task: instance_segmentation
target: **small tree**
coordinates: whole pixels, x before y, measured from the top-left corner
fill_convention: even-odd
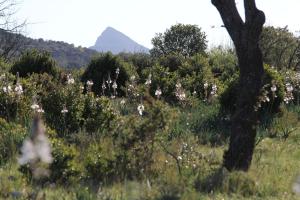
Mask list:
[[[271,26],[269,27],[265,27],[263,30],[260,41],[260,45],[263,55],[263,59],[264,63],[266,63],[279,69],[295,69],[300,67],[300,37],[296,37],[286,27],[282,28],[276,28]]]
[[[85,84],[88,80],[93,82],[92,88],[91,86],[92,91],[99,95],[124,95],[124,93],[121,89],[125,86],[125,82],[129,79],[128,68],[129,68],[126,63],[122,61],[119,57],[115,56],[110,53],[106,53],[96,58],[92,59],[87,68],[83,74],[81,79]],[[116,94],[114,94],[114,85],[116,86],[115,90]]]
[[[34,73],[40,74],[45,73],[49,74],[55,77],[58,75],[58,69],[55,62],[51,57],[49,53],[45,52],[38,52],[37,50],[33,50],[31,51],[27,51],[13,64],[11,69],[11,73],[15,74],[19,73],[20,78],[21,77],[25,77],[30,75]]]
[[[189,57],[199,53],[205,53],[207,46],[206,35],[197,25],[183,24],[177,24],[172,26],[163,33],[159,33],[152,39],[153,49],[150,50],[151,55],[156,57],[170,55],[170,54],[181,55],[185,57]]]

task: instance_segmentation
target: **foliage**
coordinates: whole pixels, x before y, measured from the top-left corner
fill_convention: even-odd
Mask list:
[[[60,78],[47,74],[32,74],[28,77],[20,78],[6,72],[6,65],[1,72],[5,72],[0,81],[0,108],[1,112],[0,123],[0,198],[9,199],[57,199],[58,196],[67,199],[147,199],[151,200],[166,199],[253,199],[297,199],[291,188],[299,169],[299,121],[299,74],[293,70],[279,71],[265,65],[264,83],[258,103],[261,103],[259,131],[253,158],[253,164],[248,173],[236,172],[230,173],[220,169],[222,165],[222,153],[226,147],[230,129],[230,115],[234,108],[235,97],[239,91],[237,84],[238,73],[235,69],[235,55],[228,49],[213,49],[206,57],[200,54],[185,58],[181,56],[167,55],[154,60],[144,55],[122,55],[124,62],[112,55],[105,55],[120,62],[124,68],[128,78],[122,89],[126,89],[126,95],[122,97],[109,98],[95,94],[88,88],[84,89],[80,81],[83,70],[62,71]],[[28,122],[36,111],[30,107],[36,102],[44,111],[39,113],[45,120],[52,148],[53,163],[49,166],[51,171],[49,178],[36,180],[31,178],[26,166],[20,168],[16,161],[19,148],[28,131]],[[289,105],[282,105],[282,100],[287,96],[287,85],[283,84],[290,83],[293,87],[292,93],[295,98]],[[179,100],[176,95],[178,84],[186,95],[184,100]],[[23,93],[18,97],[15,87],[19,84],[23,86]],[[217,94],[211,95],[213,85],[217,86]],[[274,94],[271,89],[276,84],[276,98],[272,99]],[[162,91],[161,97],[154,94],[159,87]],[[8,93],[2,89],[10,85],[12,90]],[[277,113],[271,118],[265,112]],[[277,114],[280,105],[282,110]],[[220,105],[218,95],[221,94]]]
[[[84,169],[79,159],[79,153],[75,146],[66,144],[62,141],[58,139],[54,138],[51,141],[52,146],[52,150],[53,162],[50,166],[51,174],[50,176],[50,180],[57,182],[63,183],[65,184],[67,182],[72,183],[73,181],[77,181],[81,179],[83,177]]]
[[[0,117],[4,118],[9,121],[13,120],[22,121],[26,121],[26,118],[30,116],[30,103],[31,99],[30,99],[23,93],[27,94],[27,91],[23,92],[23,88],[26,84],[26,80],[21,80],[9,73],[5,73],[1,75],[0,82]]]
[[[222,47],[218,47],[210,50],[208,54],[210,66],[212,67],[212,71],[214,75],[214,77],[216,77],[221,81],[223,82],[230,81],[234,75],[238,72],[237,62],[237,58],[233,49],[226,49]]]
[[[92,90],[97,95],[116,95],[120,96],[124,95],[124,91],[122,91],[122,87],[124,87],[127,80],[129,80],[130,72],[130,66],[122,61],[116,56],[114,56],[110,53],[106,53],[96,58],[92,59],[84,73],[81,80],[85,83],[88,81],[93,81]],[[117,85],[116,94],[114,94],[112,86],[115,80]],[[103,87],[105,87],[103,94]],[[116,72],[118,68],[119,72]]]
[[[16,75],[18,73],[20,77],[26,77],[32,74],[33,73],[40,73],[38,74],[46,73],[51,75],[55,78],[58,74],[58,69],[56,66],[55,62],[51,57],[49,53],[45,52],[40,53],[36,50],[31,50],[33,51],[27,51],[13,64],[11,69],[10,72]]]
[[[0,118],[0,166],[6,163],[10,159],[14,161],[18,153],[18,149],[19,149],[26,135],[26,129],[21,126],[17,124],[12,123],[8,123],[7,121],[2,118]]]
[[[198,54],[189,58],[185,59],[176,58],[172,56],[164,57],[161,62],[164,64],[165,59],[169,60],[168,62],[171,61],[170,65],[173,66],[172,71],[167,65],[163,66],[157,64],[150,68],[144,71],[145,74],[152,74],[152,83],[150,89],[151,94],[155,94],[155,92],[159,87],[161,89],[163,96],[162,94],[164,100],[170,103],[178,102],[178,95],[176,92],[178,86],[182,87],[182,91],[186,97],[194,96],[202,99],[211,101],[215,94],[211,95],[213,85],[220,86],[218,80],[214,78],[209,65],[207,58],[199,54]],[[175,66],[170,59],[174,59],[175,63],[178,61],[176,68]],[[206,82],[207,86],[204,86]]]
[[[156,35],[152,40],[153,48],[150,52],[153,57],[157,57],[164,56],[171,54],[180,55],[185,57],[189,57],[199,53],[204,54],[207,46],[206,35],[197,25],[183,24],[180,23],[172,26],[163,33],[156,34]]]
[[[279,69],[298,69],[300,62],[300,43],[299,39],[294,34],[289,31],[287,27],[281,28],[277,28],[270,26],[264,28],[261,37],[260,44],[263,54],[263,58],[264,62]]]
[[[83,119],[82,117],[84,109],[84,95],[82,94],[83,90],[80,87],[80,85],[65,85],[67,86],[59,85],[55,85],[53,84],[51,88],[41,95],[41,102],[46,113],[45,118],[48,125],[59,133],[59,135],[64,134],[75,132],[82,128],[83,123]],[[66,108],[67,112],[61,112]]]
[[[115,116],[114,111],[110,102],[108,98],[102,97],[98,98],[98,97],[95,98],[93,94],[90,93],[84,96],[84,107],[82,115],[82,119],[84,120],[84,124],[83,126],[86,131],[90,133],[94,133],[101,132],[103,133],[108,130],[111,126],[111,124],[115,118]]]
[[[118,163],[115,167],[119,172],[119,176],[123,179],[127,177],[128,179],[147,177],[153,174],[151,166],[154,163],[153,156],[160,139],[165,137],[164,133],[168,131],[171,123],[175,116],[170,108],[159,101],[154,101],[151,97],[147,97],[147,101],[143,102],[146,110],[142,117],[135,115],[125,116],[118,120],[118,124],[113,132],[113,136],[118,154],[117,153]]]
[[[110,103],[107,98],[102,97],[100,98],[96,97],[93,93],[89,92],[83,95],[82,84],[66,85],[53,85],[53,88],[48,90],[49,91],[41,95],[41,102],[45,111],[45,115],[46,121],[49,126],[53,128],[61,135],[66,135],[70,133],[78,132],[80,130],[84,130],[90,133],[94,132],[107,130],[110,126],[111,121],[115,118]]]
[[[275,113],[279,112],[279,108],[284,98],[284,84],[282,75],[267,65],[265,65],[265,73],[263,77],[263,81],[261,90],[260,95],[257,101],[256,109],[261,113]],[[220,98],[221,108],[222,112],[224,112],[230,115],[235,112],[236,106],[236,101],[237,95],[239,91],[238,81],[238,77],[237,77],[231,81]],[[274,86],[276,87],[276,91],[272,92],[272,88]]]
[[[129,63],[133,65],[136,68],[137,72],[139,75],[139,77],[144,69],[152,67],[154,63],[154,61],[149,54],[143,53],[121,53],[117,55],[127,63]]]

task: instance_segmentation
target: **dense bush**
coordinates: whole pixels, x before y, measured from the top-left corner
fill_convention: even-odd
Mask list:
[[[41,96],[41,102],[45,111],[45,115],[46,121],[49,126],[54,129],[60,134],[66,134],[69,132],[76,132],[81,128],[83,124],[83,120],[82,115],[84,108],[84,95],[82,94],[82,90],[79,85],[68,85],[66,86],[60,85],[54,86],[54,88]],[[67,111],[63,112],[64,108]]]
[[[84,130],[90,133],[92,132],[108,130],[110,124],[114,117],[112,108],[108,99],[104,98],[99,98],[94,95],[90,92],[84,94],[80,84],[71,85],[60,85],[56,86],[48,92],[41,96],[41,100],[43,107],[45,111],[45,115],[46,121],[48,125],[56,130],[59,134],[59,135],[77,132],[80,130]]]
[[[131,73],[130,72],[132,67],[128,64],[121,61],[119,57],[115,56],[114,57],[111,53],[107,53],[102,55],[91,60],[87,68],[83,74],[81,79],[85,84],[88,80],[93,82],[92,91],[98,95],[102,95],[103,90],[105,95],[115,95],[113,92],[113,85],[116,80],[117,87],[116,90],[118,96],[124,95],[124,91],[122,91],[122,87],[124,87],[126,82],[129,78]]]
[[[118,162],[116,155],[116,149],[111,138],[103,138],[101,142],[102,143],[91,143],[85,152],[86,155],[84,161],[87,173],[87,178],[97,181],[101,180],[106,182],[106,183],[110,181],[111,180],[115,180],[117,179],[120,172],[116,169],[116,164],[117,166]]]
[[[157,57],[164,56],[172,54],[179,55],[186,57],[190,57],[199,53],[204,55],[206,50],[207,46],[206,34],[196,25],[186,24],[182,24],[178,23],[178,24],[172,26],[163,33],[158,33],[152,40],[153,48],[149,51],[153,57]]]
[[[5,120],[1,118],[0,119],[0,165],[4,164],[10,159],[14,160],[18,154],[18,150],[20,147],[23,141],[26,136],[26,129],[19,125],[13,123],[9,123]]]
[[[50,167],[51,172],[50,179],[51,180],[57,182],[63,183],[77,181],[83,178],[84,174],[84,169],[81,162],[80,161],[79,152],[76,148],[75,146],[66,144],[61,140],[54,138],[51,140],[52,150],[53,161]]]
[[[212,71],[215,77],[217,77],[220,81],[225,82],[230,81],[233,75],[234,76],[238,71],[237,62],[237,58],[233,49],[225,49],[221,47],[220,47],[212,49],[208,54],[209,58],[209,63],[212,69]]]
[[[31,50],[33,51],[28,51],[23,54],[12,66],[10,72],[14,74],[20,73],[19,74],[20,77],[26,77],[34,73],[40,73],[38,74],[46,73],[51,75],[55,78],[58,74],[58,69],[56,66],[55,62],[51,57],[49,53],[45,52],[39,52],[35,50]]]
[[[20,79],[9,73],[6,73],[1,75],[0,82],[0,117],[4,118],[9,121],[16,120],[14,121],[24,122],[30,115],[30,107],[31,97],[29,97],[27,91],[24,90],[25,86],[28,82],[24,79]]]
[[[84,121],[83,127],[88,133],[102,132],[102,133],[106,131],[110,128],[111,124],[115,117],[114,111],[110,102],[108,98],[105,97],[95,98],[93,94],[90,93],[84,96],[84,107],[82,115],[82,117]]]
[[[141,75],[143,70],[147,68],[149,68],[153,66],[154,65],[154,61],[150,55],[146,53],[121,53],[117,55],[126,62],[132,64],[136,69],[138,74]]]
[[[185,59],[179,60],[176,67],[172,70],[167,66],[162,66],[157,64],[150,69],[145,70],[144,73],[152,75],[152,82],[150,90],[152,95],[154,95],[157,88],[161,88],[162,92],[163,99],[169,102],[177,102],[178,98],[176,95],[176,90],[179,85],[186,98],[191,95],[196,96],[204,100],[211,98],[211,93],[213,85],[219,86],[218,81],[214,78],[208,63],[208,59],[203,56],[199,54],[192,57]],[[161,58],[162,60],[170,58],[175,59],[174,62],[177,62],[175,58],[169,57]],[[205,88],[205,83],[207,85]]]
[[[84,152],[86,155],[85,164],[88,176],[92,179],[97,180],[102,180],[106,182],[118,181],[122,181],[126,179],[138,179],[150,176],[154,173],[151,166],[154,164],[153,156],[162,138],[168,136],[165,133],[169,130],[172,119],[174,119],[174,114],[172,114],[172,110],[162,103],[152,99],[148,102],[144,102],[145,110],[142,117],[136,114],[132,114],[124,116],[120,116],[115,122],[115,127],[109,135],[103,136],[99,143],[90,143],[88,150]]]
[[[176,71],[183,64],[185,60],[183,56],[179,55],[170,54],[170,55],[163,56],[158,59],[159,64],[162,66],[167,68],[172,72]]]
[[[264,65],[265,73],[263,79],[263,86],[261,90],[259,98],[257,100],[256,108],[259,112],[264,113],[278,113],[280,105],[283,101],[284,97],[284,90],[285,92],[283,78],[280,73],[273,69],[267,65]],[[239,86],[238,84],[239,78],[237,75],[236,78],[231,81],[228,85],[226,89],[222,94],[220,98],[221,108],[222,111],[228,114],[234,113],[236,106],[236,99],[239,92]],[[275,86],[277,90],[273,92],[271,88]]]

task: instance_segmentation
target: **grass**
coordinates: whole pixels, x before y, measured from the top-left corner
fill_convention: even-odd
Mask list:
[[[265,138],[257,146],[254,154],[252,166],[248,173],[237,172],[231,173],[219,169],[222,161],[222,153],[226,146],[213,147],[206,145],[198,145],[196,151],[201,152],[203,159],[198,171],[194,174],[187,170],[183,170],[184,175],[183,178],[178,175],[177,170],[173,170],[172,166],[168,169],[163,169],[162,173],[156,178],[152,180],[135,181],[133,180],[100,187],[93,189],[84,184],[75,183],[69,187],[65,187],[61,185],[50,184],[40,185],[34,182],[28,183],[19,171],[16,163],[11,162],[4,166],[0,170],[0,197],[3,199],[25,199],[29,198],[36,199],[107,199],[122,200],[155,199],[216,199],[300,199],[292,191],[292,186],[300,170],[300,151],[299,147],[300,143],[300,131],[296,131],[286,140]],[[207,185],[209,181],[215,184],[207,191]]]

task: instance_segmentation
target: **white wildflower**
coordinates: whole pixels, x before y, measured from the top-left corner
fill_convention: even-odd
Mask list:
[[[94,81],[88,80],[86,84],[88,85],[86,86],[91,86],[95,83],[92,82]]]
[[[144,105],[143,104],[139,104],[137,108],[139,115],[141,115],[142,117],[144,109]]]
[[[31,105],[31,109],[36,110],[40,108],[41,107],[37,104],[35,103]]]
[[[160,88],[157,88],[156,92],[155,90],[155,96],[157,96],[157,98],[161,98],[160,97],[162,94],[162,92]]]
[[[176,84],[176,88],[181,88],[182,86],[180,82],[179,82]]]
[[[125,99],[122,99],[120,102],[120,103],[122,106],[125,105],[126,102]]]
[[[108,79],[106,82],[108,85],[109,87],[111,85],[112,81],[110,76],[109,74]]]
[[[64,107],[61,111],[62,114],[65,114],[69,112],[66,108],[65,105]]]
[[[117,89],[118,85],[117,87],[117,84],[115,80],[112,86],[113,89]]]
[[[152,79],[152,75],[150,73],[145,83],[146,86],[149,86],[152,82],[151,77]]]
[[[272,92],[276,92],[277,90],[277,89],[276,85],[272,85],[271,90]]]
[[[133,75],[133,76],[130,77],[130,80],[133,81],[137,78]]]
[[[215,83],[213,86],[212,84],[212,88],[211,95],[216,96],[217,94],[217,87]]]
[[[3,88],[3,92],[6,93],[7,93],[7,87],[5,85]]]
[[[74,78],[71,78],[67,80],[67,84],[74,84],[75,82]]]
[[[119,75],[120,71],[120,69],[118,67],[116,70],[116,75]]]
[[[19,84],[17,84],[15,88],[15,91],[17,95],[21,95],[23,93],[23,89],[21,85]]]
[[[9,84],[7,87],[8,92],[12,92],[12,88]]]
[[[286,88],[287,92],[292,92],[293,91],[293,87],[290,83],[286,83]]]
[[[204,86],[204,89],[207,89],[208,87],[208,83],[206,81],[203,86]]]
[[[42,109],[41,107],[35,111],[37,111],[37,113],[44,113],[43,107]]]

